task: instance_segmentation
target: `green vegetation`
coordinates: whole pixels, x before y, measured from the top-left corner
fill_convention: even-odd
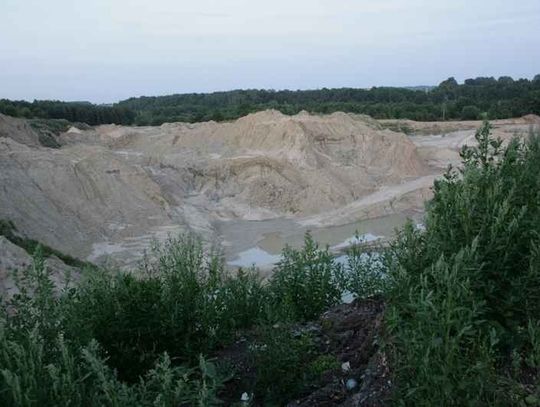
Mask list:
[[[290,326],[270,326],[262,328],[258,339],[253,346],[252,355],[257,372],[255,388],[255,394],[264,394],[263,402],[267,405],[277,406],[285,404],[301,392],[310,383],[316,382],[327,366],[323,366],[321,370],[315,372],[315,377],[308,377],[312,370],[311,365],[318,360],[316,350],[311,337],[307,334],[294,335]]]
[[[56,137],[62,133],[67,131],[70,126],[70,122],[64,119],[31,119],[29,122],[30,126],[36,131],[38,135],[38,139],[40,144],[46,147],[53,148],[59,148],[60,144],[57,142]]]
[[[205,254],[200,241],[192,236],[180,236],[152,249],[136,274],[98,270],[87,270],[76,285],[67,284],[64,290],[56,294],[51,274],[44,265],[42,248],[37,246],[34,267],[18,273],[16,280],[21,293],[6,301],[0,324],[0,405],[106,405],[115,406],[148,405],[214,405],[223,382],[232,373],[209,361],[216,352],[234,341],[239,333],[255,328],[263,334],[258,335],[259,351],[253,354],[261,374],[249,390],[261,400],[283,400],[317,381],[320,374],[331,364],[314,350],[307,337],[292,337],[285,330],[274,328],[276,321],[295,323],[314,316],[323,309],[341,301],[336,283],[347,285],[336,278],[343,268],[334,261],[327,249],[319,249],[308,234],[305,249],[299,250],[285,249],[283,262],[277,266],[273,278],[266,284],[262,283],[255,270],[240,270],[234,275],[227,274],[219,254]],[[299,381],[284,380],[269,386],[272,374],[284,370]],[[289,273],[299,279],[293,287],[285,285]],[[4,221],[2,232],[10,234],[13,226]],[[308,290],[319,292],[312,300]]]
[[[21,101],[13,101],[5,99],[0,99],[0,113],[16,117],[20,117],[30,119],[36,118],[45,119],[62,119],[73,123],[78,122],[94,125],[111,123],[122,124],[132,124],[135,118],[135,113],[129,109],[120,106],[95,105],[88,102],[67,102],[43,100],[44,101],[34,100],[33,102]]]
[[[205,252],[198,238],[183,235],[151,250],[135,274],[94,269],[83,274],[81,281],[58,291],[43,261],[43,250],[37,246],[34,267],[18,273],[19,294],[5,301],[0,320],[0,404],[30,406],[50,405],[129,406],[209,406],[218,404],[223,386],[243,374],[217,362],[218,353],[241,338],[250,338],[248,348],[256,376],[242,382],[242,390],[264,405],[281,405],[298,397],[317,384],[324,373],[340,366],[332,356],[322,354],[309,331],[298,327],[340,302],[344,290],[362,298],[383,296],[386,302],[384,337],[378,339],[389,358],[395,404],[408,406],[491,405],[540,406],[540,135],[525,142],[514,140],[506,147],[490,137],[490,126],[486,122],[476,135],[479,146],[462,150],[463,168],[450,170],[434,186],[434,197],[428,205],[424,231],[407,224],[387,250],[370,256],[357,248],[350,251],[348,263],[343,266],[307,235],[302,250],[286,249],[270,280],[263,283],[255,270],[239,270],[234,276],[226,272],[219,253]],[[3,222],[2,233],[14,234],[12,225]]]
[[[278,321],[306,321],[315,318],[328,308],[340,302],[342,293],[348,286],[342,267],[334,261],[333,255],[327,250],[320,250],[308,233],[305,239],[304,249],[300,251],[287,247],[282,251],[282,259],[277,265],[271,278],[268,303]]]
[[[164,96],[131,98],[109,106],[81,102],[37,101],[32,102],[0,100],[0,113],[18,117],[56,119],[65,119],[71,122],[84,122],[92,125],[107,123],[147,125],[159,125],[165,122],[191,122],[232,120],[253,112],[269,109],[275,109],[290,115],[304,110],[315,113],[330,113],[338,111],[366,114],[378,119],[409,119],[423,121],[437,120],[478,119],[485,114],[491,119],[517,117],[531,113],[540,114],[540,80],[538,74],[533,80],[523,79],[514,80],[506,76],[498,79],[485,77],[465,80],[464,84],[458,84],[454,78],[449,78],[435,87],[406,88],[384,87],[374,87],[370,89],[349,88],[310,90],[237,90],[204,94],[179,94]]]
[[[530,80],[525,79],[513,80],[507,76],[498,79],[488,78],[467,79],[464,84],[458,84],[453,78],[443,81],[440,85],[429,90],[416,90],[404,88],[376,87],[369,89],[358,89],[350,88],[290,91],[258,90],[238,90],[205,94],[183,94],[155,97],[130,98],[117,104],[137,112],[135,124],[156,125],[166,122],[179,121],[195,122],[211,120],[219,121],[236,119],[249,113],[267,109],[276,109],[285,114],[295,114],[303,110],[315,113],[330,113],[338,111],[366,114],[377,119],[409,119],[422,121],[458,119],[480,119],[484,112],[491,119],[516,117],[532,113],[540,114],[540,81],[536,79]]]
[[[449,171],[443,179],[435,183],[433,200],[428,205],[425,232],[415,230],[411,225],[404,229],[386,257],[390,278],[387,319],[394,367],[397,375],[396,404],[416,406],[451,405],[537,405],[540,392],[540,366],[538,357],[540,324],[540,136],[533,137],[526,144],[515,140],[504,150],[499,142],[490,138],[490,126],[487,122],[476,134],[478,147],[462,150],[463,169]]]
[[[3,236],[16,245],[24,249],[29,253],[34,253],[39,245],[42,255],[45,257],[56,256],[66,264],[70,266],[81,268],[96,268],[93,264],[86,262],[63,253],[57,250],[42,244],[35,240],[23,236],[17,233],[17,230],[12,221],[0,219],[0,236]]]

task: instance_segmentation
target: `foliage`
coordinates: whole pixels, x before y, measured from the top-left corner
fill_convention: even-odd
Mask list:
[[[33,119],[28,122],[37,133],[40,144],[46,147],[53,148],[59,148],[60,144],[57,142],[56,137],[69,129],[70,124],[67,120],[63,119]]]
[[[106,353],[94,338],[82,346],[69,332],[71,314],[65,310],[65,301],[71,298],[69,293],[60,296],[55,295],[50,273],[45,267],[41,251],[37,249],[33,267],[23,272],[19,282],[20,293],[7,303],[0,321],[0,405],[19,406],[130,406],[217,405],[216,395],[222,381],[213,364],[200,357],[197,367],[178,366],[173,364],[167,353],[162,353],[148,371],[131,385],[119,380],[114,370],[109,368]]]
[[[378,119],[409,119],[422,121],[454,119],[475,119],[485,113],[492,119],[516,117],[532,113],[540,114],[540,82],[537,75],[533,80],[523,79],[514,80],[509,77],[468,79],[461,85],[451,77],[435,87],[421,88],[374,87],[370,89],[347,88],[308,90],[238,90],[200,94],[176,94],[167,96],[130,98],[112,105],[96,105],[86,102],[37,101],[29,102],[0,99],[0,113],[18,117],[52,119],[63,119],[73,122],[83,122],[91,125],[109,123],[145,125],[159,125],[165,122],[191,122],[232,120],[253,112],[269,109],[275,109],[289,115],[305,110],[315,113],[330,113],[338,111],[366,114]]]
[[[46,119],[62,119],[71,122],[79,122],[94,125],[111,123],[122,124],[131,124],[135,117],[135,113],[129,109],[119,106],[95,105],[88,102],[67,102],[47,100],[34,100],[33,102],[21,101],[14,101],[6,99],[0,99],[0,113],[12,116],[31,119],[35,118]]]
[[[357,298],[368,298],[385,293],[387,284],[386,273],[387,269],[385,256],[386,254],[384,248],[371,248],[367,250],[360,245],[354,245],[346,251],[347,256],[344,269],[347,280],[347,289]],[[359,238],[357,235],[356,239],[358,242]]]
[[[313,319],[326,309],[340,302],[342,293],[346,287],[346,280],[341,265],[335,261],[333,256],[327,248],[323,250],[319,248],[309,233],[306,233],[303,247],[300,251],[287,246],[282,253],[282,258],[275,268],[269,284],[269,302],[275,316],[280,320],[306,320]]]
[[[234,336],[236,330],[249,327],[262,315],[264,297],[260,280],[254,274],[242,271],[235,277],[228,276],[221,260],[215,252],[205,257],[200,239],[187,235],[171,239],[162,246],[156,246],[142,266],[142,277],[123,273],[95,272],[79,285],[77,292],[70,297],[69,310],[77,324],[69,328],[74,336],[97,339],[109,355],[109,362],[118,372],[120,378],[132,382],[151,367],[160,354],[166,352],[176,361],[190,364],[197,360],[199,353],[207,354],[221,345],[228,343]]]
[[[116,104],[137,112],[135,123],[141,125],[158,125],[164,122],[181,121],[191,122],[232,120],[250,113],[267,109],[275,109],[290,115],[304,110],[315,113],[330,113],[338,111],[366,114],[378,119],[409,119],[423,121],[453,119],[477,119],[480,113],[487,113],[490,119],[516,117],[532,113],[540,114],[540,81],[524,79],[514,80],[504,77],[497,79],[491,78],[467,79],[464,84],[458,84],[453,77],[443,82],[438,86],[429,89],[414,89],[387,87],[374,87],[370,89],[357,89],[351,88],[308,90],[238,90],[205,94],[180,94],[156,97],[129,98]]]
[[[277,318],[284,316],[288,323],[316,316],[327,307],[339,301],[340,285],[337,272],[341,270],[327,250],[318,249],[310,236],[306,236],[306,247],[301,250],[287,249],[284,262],[276,271],[276,278],[263,285],[255,270],[239,270],[234,274],[227,272],[219,252],[203,250],[201,240],[189,235],[182,235],[152,248],[136,272],[131,273],[94,269],[84,272],[77,284],[68,284],[63,288],[57,286],[43,259],[44,248],[37,246],[33,267],[17,272],[15,278],[19,293],[6,301],[0,320],[0,405],[164,405],[213,405],[223,380],[231,374],[215,367],[208,359],[235,339],[242,331],[255,328],[261,333],[258,344],[269,352],[256,354],[261,374],[257,379],[256,392],[260,399],[282,400],[304,389],[307,383],[315,383],[322,369],[330,365],[329,360],[320,360],[310,341],[302,335],[297,335],[280,323],[274,328]],[[11,222],[2,222],[2,233],[14,233]],[[280,370],[287,370],[282,380],[271,376]],[[286,282],[301,278],[296,285],[288,286]],[[285,274],[291,272],[291,280]]]
[[[255,397],[262,393],[265,405],[283,405],[303,391],[310,382],[309,373],[314,372],[313,364],[316,359],[317,353],[311,337],[306,333],[299,333],[295,335],[292,328],[286,325],[264,326],[259,334],[259,339],[252,348],[252,355],[256,372]],[[317,378],[324,372],[318,372]]]
[[[8,220],[0,219],[0,236],[3,236],[14,244],[24,249],[29,253],[33,253],[40,246],[44,257],[56,256],[66,264],[70,266],[82,268],[92,268],[96,267],[92,264],[73,257],[50,247],[42,244],[35,240],[25,237],[18,233],[14,223]]]
[[[490,125],[485,123],[475,136],[479,146],[466,148],[462,152],[463,168],[458,171],[450,169],[444,178],[435,182],[433,199],[427,206],[426,231],[415,230],[411,224],[406,227],[392,246],[387,262],[391,281],[388,298],[390,304],[387,320],[394,356],[398,384],[396,400],[399,405],[519,405],[527,395],[519,396],[514,388],[519,387],[526,369],[532,369],[537,388],[540,384],[538,361],[535,356],[538,348],[537,331],[540,312],[540,234],[540,136],[532,137],[526,144],[515,139],[503,150],[501,142],[490,138]],[[514,372],[509,372],[510,359],[516,361]]]

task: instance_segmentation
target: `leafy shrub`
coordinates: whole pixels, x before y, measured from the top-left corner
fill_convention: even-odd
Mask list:
[[[33,119],[29,121],[32,128],[37,132],[38,136],[38,140],[42,146],[52,148],[60,148],[60,144],[58,142],[56,138],[58,136],[62,133],[68,130],[70,126],[70,122],[66,120],[62,119]]]
[[[320,249],[308,232],[304,241],[304,246],[300,251],[287,246],[282,253],[282,258],[275,268],[269,284],[271,308],[279,320],[306,320],[314,318],[327,308],[340,302],[342,293],[346,287],[346,280],[341,265],[335,261],[334,256],[327,249]]]
[[[433,199],[427,207],[426,232],[416,230],[409,224],[391,247],[387,260],[391,280],[387,318],[397,378],[396,402],[405,405],[508,405],[524,401],[508,390],[518,383],[523,366],[519,366],[508,384],[508,366],[513,355],[527,355],[537,346],[536,328],[540,314],[540,265],[539,261],[540,221],[540,137],[531,137],[527,144],[514,139],[503,151],[501,142],[490,138],[490,125],[486,122],[476,134],[478,146],[462,150],[463,168],[459,171],[449,170],[443,179],[435,182]],[[532,370],[537,372],[540,366],[536,364]]]
[[[478,119],[480,115],[480,111],[476,106],[472,105],[466,105],[468,106],[464,106],[461,112],[461,118],[465,120],[474,120]]]
[[[82,282],[69,302],[71,320],[77,322],[72,328],[73,336],[97,339],[107,352],[111,364],[123,379],[134,381],[145,371],[151,367],[160,354],[167,352],[174,360],[192,364],[201,352],[205,354],[230,341],[234,336],[236,330],[252,326],[262,313],[264,297],[260,281],[253,272],[240,271],[237,277],[227,275],[222,261],[216,253],[206,257],[199,239],[186,235],[169,240],[162,246],[155,247],[147,262],[142,265],[142,277],[121,273],[115,275],[105,271],[94,273],[86,280]]]
[[[345,281],[340,280],[341,266],[337,265],[328,251],[319,249],[310,236],[306,236],[306,247],[301,250],[287,250],[274,278],[267,284],[262,284],[256,270],[240,270],[236,273],[226,272],[220,253],[204,251],[200,240],[190,235],[181,235],[153,248],[135,273],[88,269],[76,284],[67,284],[63,289],[56,287],[43,259],[44,248],[37,246],[33,267],[15,273],[19,293],[5,302],[0,319],[0,405],[103,405],[107,406],[142,405],[195,405],[208,406],[217,403],[216,395],[224,379],[230,372],[217,371],[207,358],[232,341],[243,330],[259,327],[261,348],[269,350],[256,355],[261,375],[257,380],[256,391],[260,399],[283,401],[316,380],[319,370],[329,363],[318,358],[309,339],[284,328],[272,328],[278,317],[284,316],[289,323],[315,316],[339,300]],[[13,234],[12,224],[5,222],[0,224],[3,233]],[[279,379],[272,375],[284,372]]]
[[[20,293],[6,303],[0,319],[0,405],[37,406],[47,405],[80,406],[157,406],[190,405],[210,406],[217,403],[216,395],[223,379],[212,364],[200,357],[198,367],[179,366],[172,363],[167,353],[158,354],[155,363],[132,384],[120,381],[106,359],[106,353],[94,338],[84,344],[85,336],[75,337],[69,329],[81,325],[79,321],[70,321],[78,315],[71,312],[72,292],[56,295],[49,271],[45,268],[42,254],[38,248],[33,267],[24,271],[18,280]]]
[[[385,293],[387,282],[387,269],[385,259],[385,250],[382,248],[375,250],[371,248],[367,250],[359,245],[354,245],[347,250],[347,258],[344,266],[348,290],[358,298],[366,298]]]

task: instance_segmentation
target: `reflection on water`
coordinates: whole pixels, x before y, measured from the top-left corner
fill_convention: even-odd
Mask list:
[[[265,268],[270,267],[276,263],[281,259],[281,255],[274,255],[267,252],[258,247],[254,247],[239,253],[235,259],[228,262],[229,265],[238,267],[242,267],[247,268],[252,266],[256,266],[260,268]]]
[[[256,243],[260,248],[271,254],[279,254],[286,244],[298,248],[302,246],[305,232],[309,229],[316,243],[317,241],[322,247],[327,245],[335,249],[343,248],[354,242],[354,236],[358,234],[369,242],[376,238],[385,237],[392,237],[396,228],[402,227],[410,216],[403,214],[396,214],[379,218],[360,221],[345,225],[322,228],[314,228],[308,229],[299,227],[294,230],[282,230],[269,232],[263,234],[263,239]]]
[[[281,259],[280,253],[286,244],[299,249],[303,243],[305,233],[308,229],[302,227],[293,221],[281,219],[264,221],[238,222],[230,225],[228,230],[223,227],[224,231],[228,233],[230,241],[236,242],[235,246],[229,253],[229,265],[235,267],[249,267],[254,266],[264,269],[269,269]],[[385,237],[391,238],[394,234],[395,230],[403,226],[409,217],[403,214],[397,214],[380,218],[361,221],[345,225],[322,228],[312,228],[310,231],[315,241],[322,246],[328,245],[332,251],[336,252],[345,249],[353,244],[373,242]],[[339,256],[336,260],[341,263],[346,263],[346,256]],[[244,239],[244,244],[239,246],[238,242]],[[239,239],[234,240],[230,238],[234,236]]]

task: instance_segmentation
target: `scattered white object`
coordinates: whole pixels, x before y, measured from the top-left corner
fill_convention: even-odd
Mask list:
[[[346,304],[350,304],[355,300],[356,296],[355,294],[347,290],[346,290],[342,293],[341,298],[342,303]]]
[[[242,393],[240,400],[243,402],[245,402],[249,401],[250,398],[247,392],[243,392],[245,393]]]
[[[342,362],[341,368],[343,372],[349,372],[351,369],[350,362],[348,361],[343,363]]]
[[[355,379],[352,378],[347,380],[346,385],[347,390],[352,390],[357,387],[358,383]]]
[[[71,126],[68,130],[67,133],[83,134],[82,133],[82,131],[76,127],[75,126]]]

